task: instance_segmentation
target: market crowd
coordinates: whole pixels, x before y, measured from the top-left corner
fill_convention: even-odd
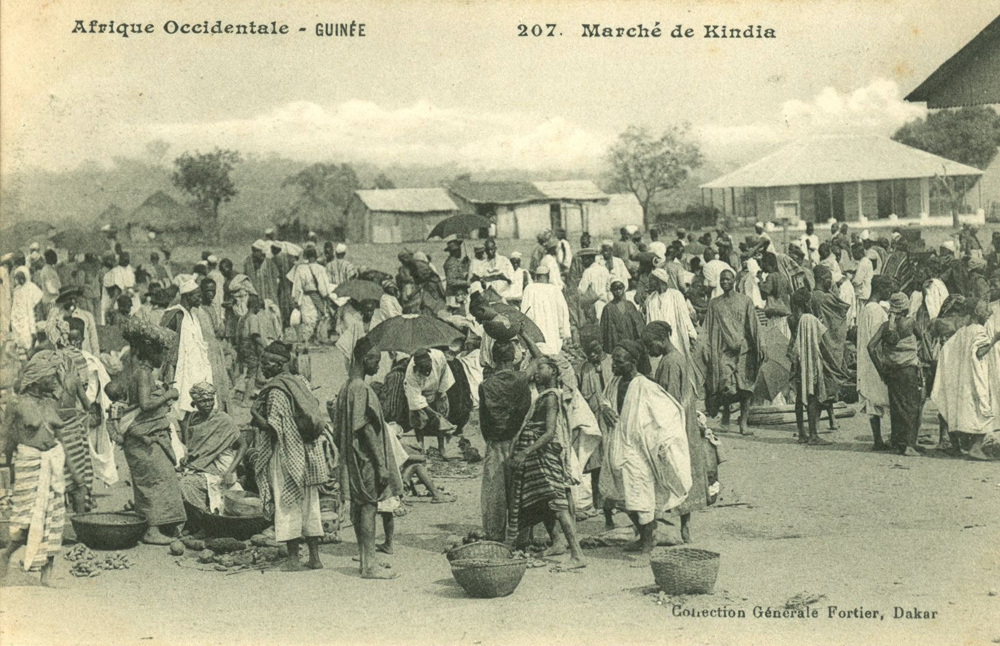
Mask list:
[[[45,580],[60,543],[67,504],[75,514],[92,509],[95,483],[117,482],[116,444],[129,464],[136,510],[149,520],[148,543],[167,544],[180,531],[198,531],[198,515],[220,513],[226,492],[246,488],[258,494],[278,540],[289,544],[289,568],[320,568],[321,497],[333,495],[349,506],[365,578],[395,577],[375,552],[392,553],[393,521],[405,492],[421,484],[436,503],[454,500],[436,487],[425,465],[429,456],[445,457],[477,408],[483,441],[482,520],[486,537],[523,548],[541,524],[551,540],[550,556],[569,552],[568,568],[585,566],[575,523],[601,514],[608,529],[623,511],[635,529],[639,565],[656,544],[656,520],[677,515],[683,541],[692,541],[691,514],[718,498],[722,446],[707,420],[719,417],[722,431],[738,409],[738,433],[750,437],[754,410],[793,408],[800,443],[819,445],[822,414],[834,425],[836,402],[857,400],[871,424],[874,450],[919,456],[918,434],[926,400],[932,402],[939,421],[938,450],[983,461],[983,440],[1000,426],[1000,235],[986,249],[968,227],[935,250],[905,229],[880,238],[837,222],[822,242],[810,222],[802,235],[780,246],[771,227],[758,222],[754,233],[737,242],[722,228],[700,234],[623,228],[616,239],[596,242],[585,232],[575,247],[562,229],[541,234],[530,257],[501,255],[494,238],[447,238],[440,270],[426,253],[401,250],[395,274],[355,265],[344,243],[278,240],[273,229],[252,244],[245,259],[220,258],[210,250],[182,272],[164,248],[137,264],[106,226],[108,249],[66,257],[37,245],[0,260],[0,316],[4,455],[13,468],[11,539],[2,567],[25,545],[24,569],[39,568]],[[313,392],[309,348],[333,343],[348,379],[336,397],[322,405]],[[377,519],[382,519],[386,542],[375,545]],[[411,432],[420,446],[406,447],[399,438]]]

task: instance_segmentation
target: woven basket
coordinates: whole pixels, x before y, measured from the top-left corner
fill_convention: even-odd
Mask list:
[[[477,598],[496,598],[510,595],[518,586],[527,568],[527,559],[506,559],[500,560],[465,559],[452,562],[452,573],[455,579],[468,595]]]
[[[718,573],[720,554],[700,549],[678,547],[654,552],[650,561],[656,585],[669,595],[712,594]]]
[[[512,558],[513,553],[511,549],[502,543],[490,541],[478,541],[473,543],[462,545],[449,550],[446,555],[449,562],[472,559],[498,561],[504,560]]]

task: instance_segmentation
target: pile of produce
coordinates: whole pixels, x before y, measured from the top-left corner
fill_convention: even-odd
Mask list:
[[[248,541],[241,541],[231,538],[213,538],[204,540],[186,537],[171,543],[169,550],[172,556],[195,558],[203,567],[196,568],[207,571],[233,572],[250,569],[267,569],[288,556],[287,545],[275,541],[273,531],[268,529],[267,533],[255,535]],[[335,544],[340,542],[339,536],[335,531],[324,535],[321,544]],[[182,560],[178,560],[178,565],[182,564]]]
[[[64,558],[72,562],[70,573],[77,577],[97,577],[105,570],[117,570],[130,568],[131,563],[127,555],[121,551],[106,555],[99,555],[82,544],[77,544],[64,554]]]

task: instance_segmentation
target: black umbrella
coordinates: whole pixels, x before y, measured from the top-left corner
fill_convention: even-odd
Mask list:
[[[445,322],[434,317],[423,315],[401,315],[383,321],[372,328],[365,337],[372,343],[372,349],[379,351],[398,351],[412,354],[418,350],[435,347],[445,347],[465,337],[464,333]]]
[[[384,292],[381,286],[373,282],[364,280],[352,279],[338,286],[333,292],[340,298],[346,297],[358,301],[370,300],[379,302]]]
[[[439,238],[446,238],[453,235],[466,235],[473,231],[490,227],[491,221],[487,218],[481,216],[469,214],[461,214],[459,215],[450,217],[438,223],[429,234],[428,239]]]

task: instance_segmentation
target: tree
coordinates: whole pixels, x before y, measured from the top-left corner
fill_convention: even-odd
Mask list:
[[[242,160],[238,151],[216,149],[211,153],[185,153],[173,161],[176,169],[172,177],[173,185],[192,196],[191,205],[206,216],[211,219],[215,234],[219,235],[218,217],[220,204],[231,200],[238,193],[230,176],[235,165]]]
[[[924,151],[984,170],[993,159],[1000,144],[1000,115],[993,109],[984,105],[950,110],[942,110],[929,113],[926,119],[916,119],[905,124],[892,135],[893,140]]]
[[[654,223],[651,208],[655,198],[676,188],[688,177],[690,172],[703,164],[703,157],[698,144],[691,138],[689,124],[670,126],[658,139],[654,139],[646,128],[629,126],[608,151],[612,182],[616,190],[628,191],[635,195],[643,210],[644,227],[648,229]]]
[[[296,219],[314,229],[326,229],[343,226],[344,215],[355,191],[362,187],[354,169],[350,164],[316,163],[283,180],[282,187],[293,186],[298,187],[302,192],[299,201],[289,212],[288,219]],[[333,220],[329,219],[332,214]]]
[[[373,184],[375,189],[383,190],[392,189],[396,188],[395,183],[383,173],[381,171],[378,176],[374,180]]]

